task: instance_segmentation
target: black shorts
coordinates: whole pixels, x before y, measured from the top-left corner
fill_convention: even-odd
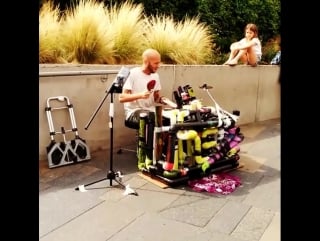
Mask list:
[[[133,129],[139,129],[140,114],[142,113],[146,113],[148,117],[148,122],[151,123],[155,123],[155,112],[154,112],[147,110],[139,109],[135,111],[125,120],[125,126],[126,126]],[[170,125],[170,119],[163,117],[163,125],[166,126]]]

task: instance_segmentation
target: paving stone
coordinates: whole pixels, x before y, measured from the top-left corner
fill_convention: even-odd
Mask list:
[[[279,227],[280,227],[281,223],[280,217],[280,213],[276,213],[271,222],[260,239],[259,241],[271,241],[269,240],[276,241],[280,241],[281,239],[281,235]]]
[[[241,239],[242,240],[254,241],[258,241],[261,237],[272,220],[274,216],[274,212],[254,207],[252,207],[244,217],[235,229],[231,234],[232,237]]]
[[[130,225],[126,227],[126,232],[120,232],[116,234],[111,238],[107,241],[144,241],[148,240],[157,241],[162,241],[166,240],[175,241],[184,241],[188,240],[192,241],[197,240],[198,233],[202,232],[201,228],[194,226],[194,225],[169,219],[154,213],[146,213],[142,216],[141,216],[135,220]]]
[[[243,202],[249,205],[266,210],[270,210],[276,212],[280,212],[280,206],[281,202],[280,198],[281,194],[280,180],[280,176],[279,175],[277,176],[268,177],[263,177],[259,183],[246,197]]]
[[[242,219],[246,214],[251,206],[240,202],[228,201],[217,213],[211,220],[207,225],[206,228],[211,231],[215,231],[229,235],[235,228]]]
[[[219,211],[226,201],[225,199],[215,198],[206,198],[208,199],[199,200],[195,201],[195,202],[179,206],[180,207],[170,208],[161,212],[161,216],[170,219],[190,224],[201,227],[204,227],[218,211]],[[178,198],[184,198],[183,196]]]
[[[87,211],[87,206],[94,206],[102,202],[102,201],[96,198],[97,193],[98,194],[102,192],[91,193],[89,192],[83,193],[79,192],[72,189],[64,189],[53,192],[47,193],[40,195],[39,200],[39,233],[40,237],[62,226],[71,220],[75,218],[81,214]]]
[[[139,216],[143,215],[143,211],[139,210],[135,210],[125,206],[120,206],[116,203],[112,203],[102,202],[89,210],[71,219],[67,219],[69,221],[62,226],[56,229],[54,229],[46,235],[41,237],[38,241],[86,241],[90,240],[101,241],[109,240],[114,235],[122,230],[136,220]]]
[[[127,198],[123,199],[119,202],[119,205],[130,207],[133,209],[141,210],[147,212],[158,212],[161,210],[165,209],[175,200],[179,197],[178,195],[174,195],[159,190],[157,191],[139,189],[138,192],[139,196],[128,196]]]

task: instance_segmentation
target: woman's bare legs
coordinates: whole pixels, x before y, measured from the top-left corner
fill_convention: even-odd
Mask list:
[[[256,66],[257,64],[257,57],[255,53],[253,51],[251,47],[249,48],[238,51],[238,53],[232,58],[230,60],[230,57],[226,63],[226,64],[231,65],[233,65],[232,66],[237,64],[239,60],[244,63],[252,66]]]
[[[231,59],[228,63],[230,65],[234,65],[238,64],[239,59],[241,59],[241,61],[245,63],[247,59],[247,50],[243,49],[245,50],[239,50],[236,56],[233,56],[235,57]]]
[[[230,61],[235,58],[236,55],[238,54],[239,50],[238,50],[233,49],[240,43],[236,42],[234,43],[232,43],[230,47],[230,54],[228,60],[223,64],[225,65],[229,64]]]
[[[247,53],[247,64],[251,65],[252,66],[256,66],[258,62],[258,60],[256,55],[252,49],[253,48],[248,48]]]

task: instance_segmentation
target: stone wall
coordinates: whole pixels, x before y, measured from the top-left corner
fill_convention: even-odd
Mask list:
[[[193,89],[197,98],[201,100],[203,105],[213,105],[212,101],[206,92],[198,87],[204,84],[213,86],[209,91],[222,108],[230,112],[235,109],[240,110],[240,118],[237,124],[241,125],[264,120],[280,118],[280,86],[279,82],[280,66],[266,65],[255,67],[240,65],[234,67],[217,65],[194,65],[190,66],[178,65],[162,65],[158,72],[161,78],[162,94],[174,100],[172,92],[179,86],[190,85]],[[47,158],[46,148],[50,142],[49,127],[45,109],[48,104],[48,97],[67,96],[73,105],[76,124],[80,137],[86,140],[91,152],[109,148],[110,133],[109,124],[109,114],[111,95],[105,94],[114,81],[117,71],[123,66],[107,65],[39,65],[39,161]],[[129,129],[124,126],[124,115],[123,104],[119,103],[117,94],[113,95],[114,124],[113,128],[114,148],[131,145],[134,141],[134,130]],[[55,131],[60,131],[61,126],[71,130],[70,114],[66,111],[51,111]],[[85,75],[81,73],[91,71],[104,71],[113,70],[114,74]],[[58,76],[47,76],[46,74],[62,73],[76,72],[80,75]],[[75,137],[75,133],[71,131],[65,135],[67,140],[71,140]],[[54,137],[56,141],[63,141],[62,135],[58,134]],[[50,107],[56,103],[49,102]],[[125,66],[130,68],[134,66]]]

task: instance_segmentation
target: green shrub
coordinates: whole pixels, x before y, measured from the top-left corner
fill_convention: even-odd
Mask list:
[[[280,49],[280,36],[278,36],[274,38],[269,40],[268,41],[262,48],[262,56],[261,63],[264,64],[270,64],[270,62],[272,59]]]

